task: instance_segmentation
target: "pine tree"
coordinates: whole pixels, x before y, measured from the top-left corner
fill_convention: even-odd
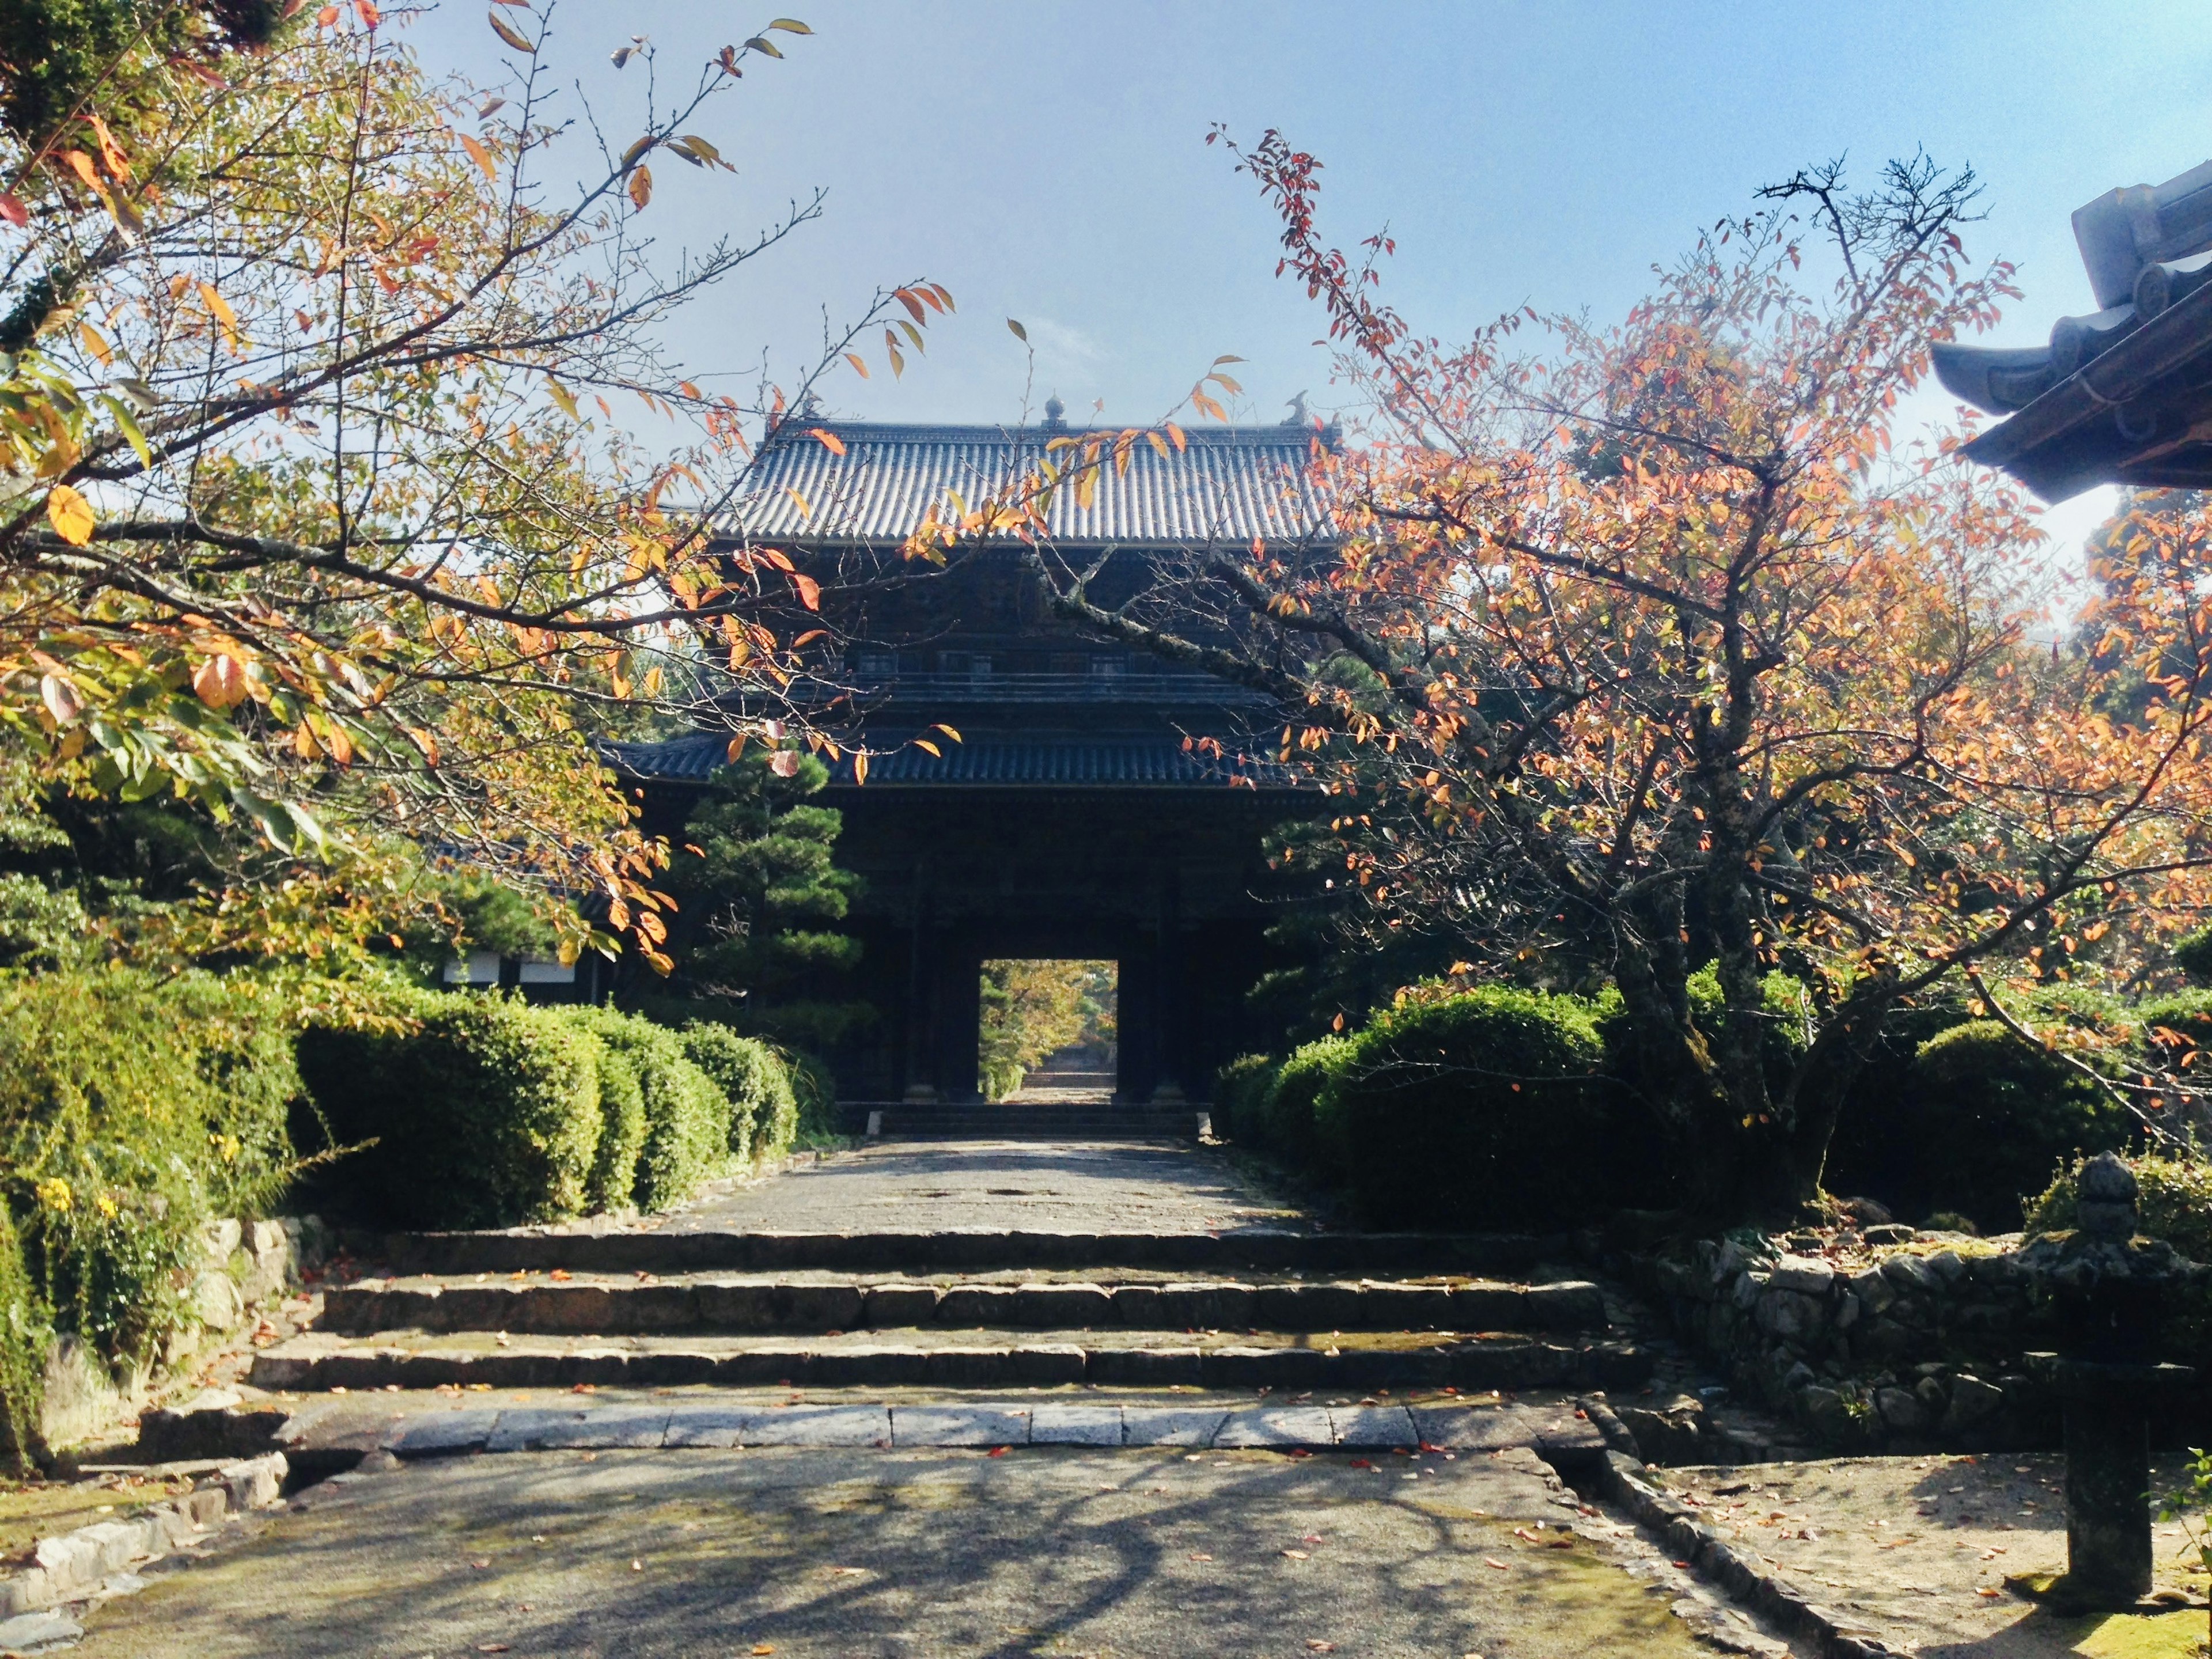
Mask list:
[[[809,755],[788,779],[772,773],[763,757],[746,757],[722,770],[688,820],[668,874],[681,905],[672,952],[677,963],[669,990],[714,1004],[712,1018],[817,1053],[875,1015],[871,1006],[837,994],[862,953],[860,941],[835,929],[860,888],[860,878],[832,861],[842,816],[834,809],[805,803],[827,784],[827,768]]]

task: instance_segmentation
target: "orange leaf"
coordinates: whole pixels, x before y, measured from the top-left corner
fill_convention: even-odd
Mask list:
[[[488,13],[488,21],[494,30],[504,42],[514,49],[528,54],[534,54],[535,46],[496,15]]]
[[[820,593],[818,583],[810,576],[800,573],[793,573],[792,579],[802,603],[810,611],[818,611]]]
[[[903,288],[893,290],[893,297],[901,302],[918,324],[926,323],[927,318],[921,301],[914,293]]]
[[[488,180],[496,181],[498,174],[497,165],[486,146],[469,135],[462,134],[459,137],[459,143],[470,158],[485,175]]]
[[[834,434],[823,428],[817,428],[811,429],[811,434],[817,439],[831,453],[842,457],[847,453],[845,444]]]
[[[19,198],[11,193],[0,192],[0,218],[18,228],[27,226],[28,219],[27,210]]]
[[[653,186],[651,175],[648,167],[640,165],[631,173],[627,191],[635,209],[641,210],[649,203]]]
[[[864,380],[869,377],[869,371],[864,361],[858,356],[853,353],[848,352],[842,354],[847,361]]]
[[[869,768],[868,754],[865,751],[856,750],[853,756],[855,781],[856,785],[865,785]]]

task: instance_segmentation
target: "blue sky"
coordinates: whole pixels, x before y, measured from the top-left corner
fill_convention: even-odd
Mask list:
[[[1399,241],[1389,292],[1418,327],[1452,337],[1519,304],[1617,316],[1698,231],[1800,165],[1846,154],[1860,177],[1916,147],[1981,174],[1990,216],[1968,236],[1971,253],[2013,258],[2026,291],[1996,339],[2033,343],[2058,316],[2092,308],[2067,222],[2072,208],[2113,185],[2160,180],[2212,155],[2212,8],[2201,0],[1686,0],[1322,3],[1129,0],[771,0],[814,27],[699,123],[740,173],[704,175],[665,159],[648,218],[667,246],[762,223],[790,197],[828,188],[827,216],[690,317],[678,338],[692,369],[748,385],[763,353],[785,375],[818,346],[823,312],[846,316],[878,284],[923,276],[945,283],[961,306],[901,380],[840,374],[829,386],[834,413],[891,420],[1012,420],[1019,409],[1024,358],[1002,319],[1020,317],[1037,346],[1038,397],[1057,391],[1078,419],[1103,398],[1108,422],[1141,422],[1164,412],[1218,353],[1244,357],[1243,419],[1274,421],[1297,391],[1331,402],[1316,312],[1273,272],[1275,228],[1254,190],[1203,137],[1216,119],[1249,140],[1272,125],[1324,160],[1323,229],[1346,244],[1387,222]],[[564,0],[544,54],[565,83],[579,80],[611,135],[636,121],[639,66],[616,72],[607,55],[635,33],[652,39],[665,82],[777,15],[714,0]],[[437,8],[408,30],[426,63],[497,81],[499,49],[475,0]],[[2054,515],[2050,527],[2069,542],[2103,507],[2090,499]]]

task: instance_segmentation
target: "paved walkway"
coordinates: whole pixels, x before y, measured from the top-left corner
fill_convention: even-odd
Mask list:
[[[1923,1659],[2195,1659],[2208,1629],[2202,1608],[2148,1617],[2058,1617],[2023,1598],[2007,1581],[2063,1572],[2066,1558],[2063,1457],[2053,1454],[1994,1453],[1978,1456],[1869,1457],[1742,1466],[1651,1470],[1652,1480],[1695,1505],[1700,1519],[1735,1544],[1748,1547],[1811,1599],[1840,1609]],[[2179,1525],[2156,1528],[2158,1583],[2203,1597],[2207,1577],[2191,1565]],[[2154,1480],[2160,1491],[2178,1481],[2180,1460],[2166,1456]]]
[[[1337,1653],[1369,1659],[1583,1659],[1596,1655],[1678,1659],[1709,1653],[1669,1607],[1693,1590],[1647,1547],[1559,1492],[1531,1453],[1413,1457],[1043,1449],[1008,1452],[838,1450],[554,1452],[451,1460],[326,1484],[249,1542],[100,1608],[89,1618],[85,1659],[466,1656],[777,1656],[796,1659],[1038,1655],[1189,1659]]]
[[[1300,1224],[1301,1216],[1245,1182],[1224,1155],[1194,1145],[1102,1142],[1069,1144],[984,1141],[890,1145],[833,1155],[821,1162],[704,1198],[661,1224],[668,1231],[915,1232],[986,1228],[1079,1232],[1208,1233]]]

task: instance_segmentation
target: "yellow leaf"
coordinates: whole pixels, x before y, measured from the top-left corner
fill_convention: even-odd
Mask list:
[[[228,329],[234,329],[237,324],[234,313],[213,284],[204,280],[198,282],[198,290],[211,314]]]
[[[933,725],[933,728],[942,732],[953,742],[958,743],[963,741],[962,736],[956,729],[946,724],[939,722]]]
[[[459,136],[459,141],[466,154],[490,181],[496,182],[498,173],[497,164],[487,147],[472,137],[464,134]]]
[[[548,392],[560,408],[572,418],[579,418],[579,409],[574,397],[556,380],[548,374],[546,380]]]
[[[757,36],[748,39],[744,43],[747,47],[759,51],[769,57],[781,59],[784,57],[782,52],[771,42],[762,37]]]
[[[220,653],[205,659],[193,673],[191,683],[195,693],[203,703],[214,709],[223,710],[234,706],[246,696],[246,674],[236,658]]]
[[[853,757],[855,781],[857,785],[865,785],[868,770],[868,757],[866,751],[855,750]]]
[[[813,32],[808,25],[797,20],[787,18],[779,18],[772,21],[767,27],[770,29],[779,30],[801,35],[811,35]]]
[[[85,546],[91,541],[97,521],[89,504],[81,494],[67,485],[58,485],[50,492],[46,502],[47,517],[54,530],[64,540],[76,546]]]
[[[89,352],[105,367],[111,367],[114,360],[112,350],[96,330],[88,322],[80,321],[78,331],[80,340]]]
[[[648,167],[640,165],[631,173],[627,191],[635,209],[641,210],[649,203],[653,188],[652,177]]]
[[[915,746],[935,757],[942,758],[942,751],[939,746],[927,739],[918,738],[915,740]]]

